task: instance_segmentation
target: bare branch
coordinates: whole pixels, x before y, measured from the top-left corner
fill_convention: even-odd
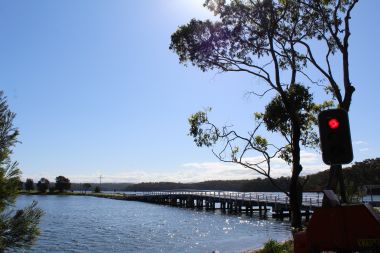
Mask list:
[[[334,91],[334,93],[337,99],[340,104],[343,102],[342,96],[338,85],[335,80],[334,77],[324,70],[317,62],[314,57],[310,47],[307,43],[303,41],[297,40],[297,43],[299,43],[305,47],[308,53],[309,58],[308,56],[307,58],[323,75],[329,80],[330,84]]]
[[[315,85],[326,88],[328,87],[319,83],[321,82],[318,81],[315,81],[312,79],[311,78],[308,74],[301,70],[298,70],[298,72],[305,76],[309,81]]]
[[[259,97],[263,97],[264,96],[269,92],[275,89],[273,88],[271,88],[266,90],[262,93],[257,93],[253,91],[246,92],[246,96],[249,96],[253,94],[254,95]]]

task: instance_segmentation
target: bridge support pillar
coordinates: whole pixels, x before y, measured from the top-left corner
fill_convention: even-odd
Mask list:
[[[265,201],[264,206],[264,218],[268,217],[267,216],[268,207],[267,209],[267,203]]]
[[[260,202],[259,205],[259,216],[262,217],[262,206]]]
[[[310,217],[310,209],[308,209],[310,208],[306,209],[305,214],[305,220],[308,221],[309,221]]]

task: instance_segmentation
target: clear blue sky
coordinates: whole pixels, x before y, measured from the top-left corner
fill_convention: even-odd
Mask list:
[[[109,1],[103,0],[57,1],[41,0],[37,1],[3,0],[0,4],[0,89],[5,91],[12,110],[17,113],[15,124],[20,130],[20,144],[15,148],[13,158],[19,162],[24,178],[30,177],[36,180],[43,176],[53,180],[57,175],[64,175],[77,182],[94,181],[102,173],[106,182],[132,182],[165,180],[176,181],[198,181],[208,179],[254,178],[254,174],[246,169],[233,168],[216,162],[210,150],[196,147],[188,135],[187,119],[190,114],[208,106],[213,107],[212,118],[220,124],[231,123],[246,131],[253,126],[252,113],[263,109],[264,101],[254,97],[246,98],[245,93],[260,85],[255,79],[237,74],[204,73],[192,67],[187,68],[178,64],[177,56],[169,50],[170,36],[178,26],[184,24],[194,17],[201,19],[210,18],[212,14],[202,7],[203,0],[169,0]],[[356,161],[379,156],[380,90],[378,74],[380,69],[378,47],[380,32],[376,20],[380,6],[380,1],[361,1],[353,13],[350,49],[351,71],[352,80],[356,87],[350,116]],[[304,151],[305,170],[311,172],[327,168],[320,163],[319,155]]]

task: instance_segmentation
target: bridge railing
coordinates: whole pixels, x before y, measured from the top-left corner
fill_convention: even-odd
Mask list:
[[[181,191],[162,191],[140,192],[135,195],[148,196],[177,195],[184,196],[188,195],[189,196],[210,197],[222,199],[238,200],[275,203],[289,204],[289,198],[285,194],[275,193],[267,193],[245,192],[216,191],[198,191],[185,190]],[[302,206],[321,206],[322,202],[323,194],[317,193],[312,194],[308,193],[306,197],[305,195],[302,200]]]

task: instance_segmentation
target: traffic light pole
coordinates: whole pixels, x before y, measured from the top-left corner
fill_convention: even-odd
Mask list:
[[[339,185],[341,200],[343,203],[347,203],[346,189],[343,176],[342,165],[350,163],[353,159],[353,154],[351,137],[349,123],[348,112],[342,109],[329,109],[331,110],[322,111],[318,116],[318,121],[320,136],[322,155],[323,162],[330,165],[329,177],[328,180],[327,189],[336,192]],[[328,202],[324,199],[323,203],[325,204]]]
[[[342,169],[342,165],[331,165],[330,167],[329,174],[328,183],[326,187],[328,190],[332,190],[335,192],[337,192],[337,187],[339,182],[340,193],[341,199],[343,203],[347,203],[346,189],[343,176]]]
[[[341,199],[343,203],[347,203],[346,189],[343,175],[342,165],[339,165],[337,166],[338,170],[338,175],[340,190],[341,195]]]
[[[341,200],[343,203],[347,203],[345,187],[343,175],[342,170],[342,165],[331,165],[330,168],[328,181],[327,190],[332,190],[335,192],[337,191],[338,181],[340,190]],[[325,207],[330,207],[328,203],[328,201],[326,195],[323,198],[322,206]],[[338,249],[337,253],[348,253],[353,251],[339,250]]]
[[[325,164],[330,165],[328,182],[326,187],[328,191],[324,191],[323,208],[317,209],[314,213],[306,231],[296,233],[294,237],[294,252],[298,253],[303,252],[320,252],[321,249],[335,249],[337,253],[350,253],[353,249],[362,248],[359,244],[361,238],[368,238],[368,228],[374,224],[378,224],[378,231],[374,232],[370,240],[378,241],[380,233],[380,223],[373,210],[368,206],[363,204],[359,205],[345,205],[341,206],[339,202],[347,203],[346,189],[343,175],[342,164],[349,164],[353,159],[353,154],[348,115],[347,111],[340,109],[332,109],[321,112],[318,116],[318,122],[322,155],[322,159]],[[341,201],[339,201],[333,192],[337,192],[338,184],[340,189]],[[368,217],[368,223],[362,221],[358,222],[351,221],[357,218],[361,219]],[[357,209],[362,207],[363,213]],[[361,228],[355,227],[357,223]],[[330,231],[325,230],[330,226]],[[353,243],[359,243],[355,246]]]

